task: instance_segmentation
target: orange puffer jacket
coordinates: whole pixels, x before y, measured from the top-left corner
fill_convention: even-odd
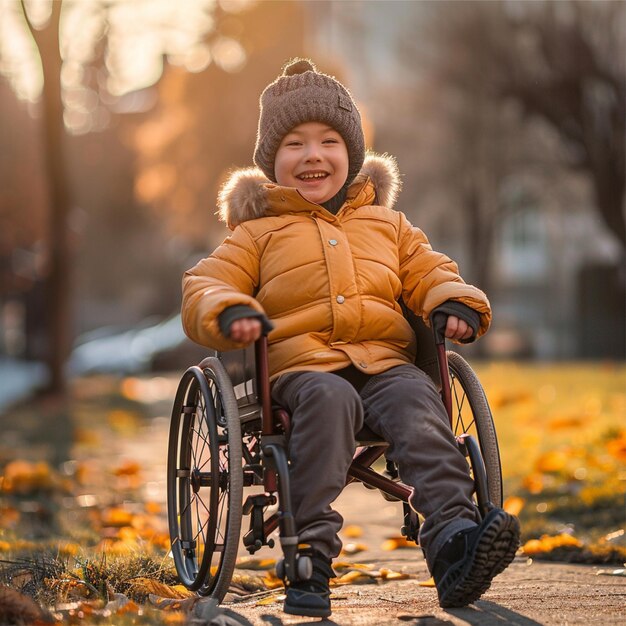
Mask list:
[[[400,298],[427,322],[432,310],[449,299],[465,303],[480,314],[479,336],[487,330],[492,316],[486,294],[461,280],[456,264],[444,255],[433,251],[424,233],[410,224],[404,214],[392,209],[401,182],[393,159],[369,154],[361,171],[349,189],[346,202],[336,215],[305,199],[297,190],[270,183],[255,167],[235,172],[220,193],[220,214],[234,232],[209,256],[184,274],[182,317],[186,334],[197,343],[222,351],[244,347],[221,335],[218,322],[219,313],[231,305],[247,305],[264,314],[275,324],[269,336],[270,375],[272,379],[285,372],[301,370],[334,371],[352,364],[369,375],[415,360],[415,337],[398,304]]]

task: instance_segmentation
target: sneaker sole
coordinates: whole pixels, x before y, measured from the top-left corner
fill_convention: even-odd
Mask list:
[[[519,546],[520,529],[518,519],[498,509],[490,512],[485,519],[486,524],[482,535],[478,538],[473,552],[466,561],[448,573],[441,581],[440,606],[444,608],[462,607],[472,603],[482,596],[490,587],[492,579],[503,571],[513,560]]]
[[[285,604],[283,607],[283,612],[292,615],[308,617],[319,617],[324,618],[329,617],[333,612],[329,609],[316,609],[301,607],[291,607]]]

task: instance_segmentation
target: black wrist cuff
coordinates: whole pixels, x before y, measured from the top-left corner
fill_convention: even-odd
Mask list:
[[[480,327],[480,314],[470,307],[458,301],[449,300],[435,308],[431,314],[431,319],[437,314],[442,313],[447,316],[451,315],[455,316],[464,321],[469,325],[472,330],[472,336],[468,339],[460,341],[463,343],[472,343],[476,338],[477,333]]]
[[[270,320],[263,314],[246,305],[232,305],[223,310],[218,317],[218,323],[222,334],[227,338],[230,334],[230,329],[233,322],[239,319],[248,318],[255,318],[260,320],[263,334],[268,334],[274,327]]]

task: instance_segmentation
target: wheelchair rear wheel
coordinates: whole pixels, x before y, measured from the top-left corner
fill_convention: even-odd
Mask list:
[[[216,597],[220,602],[226,593],[234,571],[240,536],[243,489],[242,444],[239,413],[231,382],[219,359],[210,357],[185,372],[179,385],[173,408],[169,439],[167,477],[168,518],[172,553],[178,574],[183,584],[200,595]]]
[[[490,502],[497,507],[502,507],[503,495],[500,456],[496,433],[491,412],[483,389],[476,375],[466,361],[457,353],[448,350],[447,354],[451,383],[453,430],[455,437],[459,437],[464,434],[471,435],[478,443],[485,468],[487,483],[487,490]]]

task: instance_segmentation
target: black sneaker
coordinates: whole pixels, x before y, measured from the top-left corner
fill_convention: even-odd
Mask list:
[[[513,560],[519,545],[520,529],[518,519],[499,508],[490,511],[480,525],[457,533],[442,547],[436,556],[432,572],[438,593],[440,606],[444,608],[463,607],[477,600],[490,586],[492,579],[503,571]]]
[[[299,553],[310,557],[313,565],[311,579],[290,583],[286,591],[286,597],[284,603],[284,612],[288,614],[311,617],[327,617],[331,615],[329,579],[336,576],[331,566],[331,561],[315,551],[305,551]]]

